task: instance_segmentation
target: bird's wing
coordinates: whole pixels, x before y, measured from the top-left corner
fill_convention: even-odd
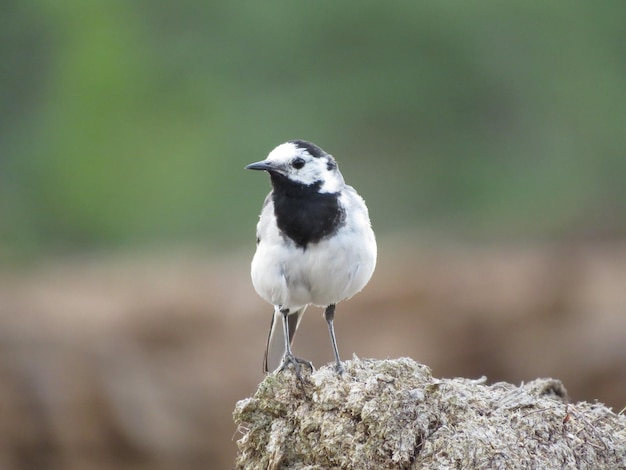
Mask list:
[[[262,211],[268,205],[272,198],[272,195],[273,191],[270,191],[265,198],[262,207]]]
[[[262,233],[267,225],[268,222],[263,222],[263,217],[265,212],[268,205],[273,204],[272,197],[272,191],[270,191],[265,198],[262,207],[260,215],[260,219],[257,225],[256,234],[256,244],[258,245],[261,239]]]

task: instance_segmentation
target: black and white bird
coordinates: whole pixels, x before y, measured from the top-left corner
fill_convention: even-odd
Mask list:
[[[333,324],[335,305],[361,291],[371,278],[376,265],[377,247],[366,206],[363,200],[351,186],[346,185],[334,158],[315,144],[302,140],[292,140],[278,146],[262,161],[248,165],[246,169],[268,171],[273,188],[265,200],[257,227],[257,247],[251,266],[251,277],[256,292],[274,307],[264,360],[264,372],[269,372],[268,359],[276,324],[282,319],[284,339],[284,355],[278,371],[292,364],[298,373],[301,364],[311,363],[292,355],[291,344],[306,307],[311,304],[324,307],[338,373],[343,371],[336,342]]]

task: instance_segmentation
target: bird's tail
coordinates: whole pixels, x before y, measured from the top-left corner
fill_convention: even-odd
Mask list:
[[[263,363],[263,371],[267,374],[271,368],[271,371],[279,367],[284,353],[284,339],[283,334],[275,334],[277,329],[282,330],[282,314],[279,308],[275,306],[274,313],[272,316]],[[292,344],[295,334],[307,306],[304,306],[299,309],[290,313],[287,318],[288,324],[289,344]]]

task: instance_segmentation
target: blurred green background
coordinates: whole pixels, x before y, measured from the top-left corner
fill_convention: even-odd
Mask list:
[[[626,130],[626,3],[569,1],[282,2],[166,0],[4,0],[0,2],[0,408],[0,469],[72,468],[94,470],[232,468],[237,438],[231,414],[236,400],[251,395],[261,380],[260,364],[271,309],[253,290],[248,274],[257,217],[269,184],[267,176],[243,170],[246,164],[263,159],[277,145],[294,137],[314,141],[337,158],[345,178],[365,197],[379,242],[379,262],[375,276],[363,293],[341,306],[337,325],[343,358],[410,356],[432,367],[435,376],[481,377],[518,383],[542,376],[562,378],[574,401],[597,399],[622,410],[626,377]],[[331,359],[326,326],[313,308],[306,316],[294,348],[318,366]]]
[[[0,261],[15,262],[55,253],[188,243],[205,245],[209,249],[251,245],[258,210],[269,184],[266,178],[243,171],[244,164],[262,159],[275,145],[294,137],[317,142],[336,157],[347,180],[366,197],[378,235],[413,229],[462,237],[506,239],[619,236],[626,227],[626,53],[626,4],[622,2],[394,2],[240,2],[73,0],[30,2],[11,0],[0,3]]]

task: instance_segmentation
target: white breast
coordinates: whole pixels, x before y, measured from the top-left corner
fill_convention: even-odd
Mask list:
[[[348,185],[339,200],[346,212],[346,223],[334,235],[314,244],[309,244],[306,249],[299,248],[290,240],[281,235],[276,225],[271,200],[264,208],[257,229],[260,239],[251,267],[252,281],[257,293],[271,304],[293,309],[309,304],[326,306],[351,297],[362,289],[370,279],[375,267],[377,251],[375,237],[371,228],[366,206],[361,198]]]

